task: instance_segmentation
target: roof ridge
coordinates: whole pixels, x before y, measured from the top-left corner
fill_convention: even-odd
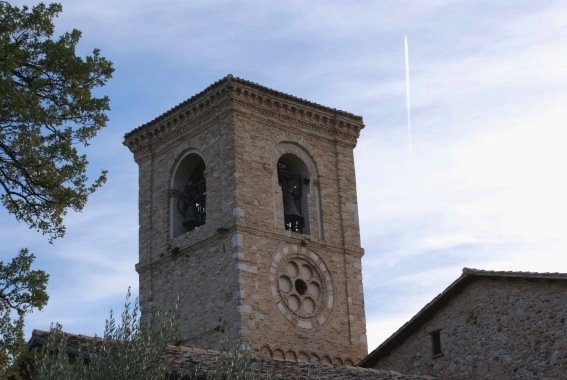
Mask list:
[[[526,276],[524,275],[533,276],[567,276],[567,273],[557,272],[544,272],[522,271],[508,271],[490,270],[471,268],[466,267],[461,271],[465,274],[473,275],[475,274],[500,275],[509,275]]]
[[[362,117],[336,108],[333,108],[319,104],[297,96],[270,88],[254,82],[229,74],[224,77],[216,81],[201,91],[174,106],[161,114],[150,121],[143,124],[129,132],[125,133],[124,138],[127,139],[140,130],[170,115],[199,98],[203,97],[207,93],[225,84],[233,82],[249,86],[268,93],[274,96],[281,97],[292,101],[301,103],[307,106],[314,107],[327,112],[331,112],[336,115],[341,115],[345,117],[354,118],[362,122]]]

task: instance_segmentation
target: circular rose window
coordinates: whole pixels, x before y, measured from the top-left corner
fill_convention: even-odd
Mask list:
[[[330,274],[322,260],[317,254],[302,247],[291,245],[276,253],[270,271],[271,292],[279,310],[290,322],[301,328],[315,328],[325,323],[328,319],[333,306],[333,291]]]

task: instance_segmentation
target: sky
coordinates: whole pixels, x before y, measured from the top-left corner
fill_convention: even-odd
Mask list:
[[[111,97],[110,122],[86,150],[92,179],[103,169],[109,169],[108,183],[92,196],[82,213],[69,213],[66,218],[67,235],[50,245],[47,239],[0,210],[0,260],[6,262],[25,246],[38,256],[34,267],[50,273],[48,306],[26,318],[26,339],[35,329],[48,329],[52,322],[59,322],[67,332],[101,336],[111,308],[119,315],[129,286],[137,296],[138,279],[134,268],[138,254],[137,167],[129,150],[122,145],[124,134],[152,119],[229,74],[330,107],[363,116],[365,125],[355,150],[359,212],[363,249],[363,272],[369,351],[375,348],[460,275],[464,267],[492,270],[567,272],[567,184],[565,166],[567,162],[567,3],[563,1],[489,0],[276,1],[146,0],[62,0],[63,12],[56,21],[56,34],[76,28],[84,32],[78,51],[83,56],[96,47],[115,64],[115,75],[101,93]],[[411,134],[407,123],[404,37],[408,35],[411,102]],[[15,5],[34,5],[38,1],[11,1]]]

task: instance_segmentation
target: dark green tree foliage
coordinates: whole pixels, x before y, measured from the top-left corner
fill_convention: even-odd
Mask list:
[[[106,181],[105,171],[90,183],[86,175],[88,159],[77,150],[82,146],[87,146],[89,142],[107,122],[106,113],[109,109],[109,100],[106,96],[96,97],[92,91],[105,85],[113,71],[112,63],[101,56],[98,50],[83,58],[76,55],[76,48],[81,36],[80,30],[73,30],[53,39],[54,27],[53,20],[62,10],[61,4],[54,4],[20,8],[0,0],[0,200],[7,211],[19,221],[49,236],[50,242],[66,233],[63,218],[69,209],[79,211],[83,209],[89,195]],[[48,277],[43,271],[31,271],[30,266],[35,257],[23,249],[9,265],[2,264],[0,275],[0,349],[0,377],[6,363],[13,359],[18,347],[23,345],[23,317],[35,308],[41,309],[47,302],[46,286]]]
[[[52,20],[63,10],[61,4],[39,5],[30,8],[26,7],[18,8],[0,0],[0,199],[9,212],[32,228],[50,236],[50,240],[64,236],[63,217],[69,208],[78,211],[83,209],[89,195],[105,182],[105,171],[90,185],[86,176],[87,158],[78,152],[77,145],[85,146],[107,122],[106,112],[109,108],[109,99],[105,96],[96,98],[91,91],[104,85],[114,72],[111,62],[100,56],[99,50],[94,50],[91,56],[83,58],[76,55],[76,48],[82,33],[75,29],[53,40],[54,25]]]
[[[0,373],[12,361],[13,357],[23,349],[25,344],[23,335],[24,317],[34,309],[41,309],[46,305],[48,298],[46,287],[48,276],[43,270],[31,270],[31,265],[35,257],[24,249],[9,263],[0,262]]]

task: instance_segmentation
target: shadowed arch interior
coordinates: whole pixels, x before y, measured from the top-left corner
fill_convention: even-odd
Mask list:
[[[205,164],[200,155],[192,153],[185,156],[178,166],[175,172],[172,183],[175,194],[172,201],[171,220],[172,238],[199,227],[206,223],[206,191]]]
[[[284,209],[284,229],[305,234],[310,234],[308,201],[307,196],[310,190],[310,180],[309,173],[305,164],[300,158],[292,154],[288,153],[280,157],[277,164],[278,174],[278,182],[282,191],[282,197]]]

